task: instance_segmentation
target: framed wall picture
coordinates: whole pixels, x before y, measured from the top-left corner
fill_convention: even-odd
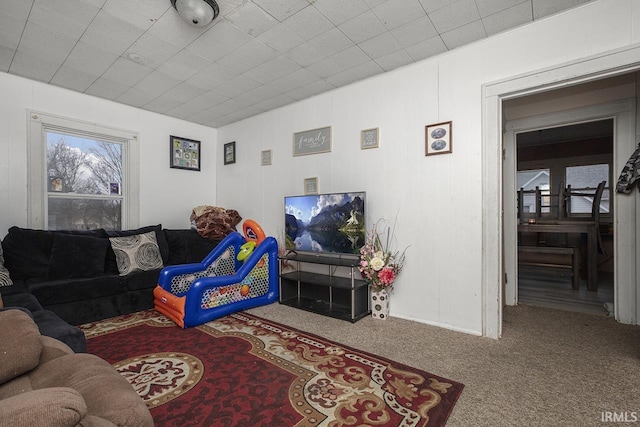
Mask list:
[[[293,136],[293,156],[297,156],[321,153],[330,152],[331,150],[331,126],[327,127],[321,128],[295,133]]]
[[[452,153],[452,121],[448,121],[431,125],[425,126],[425,156],[439,154]]]
[[[197,171],[201,171],[201,142],[176,136],[170,135],[170,167],[173,168]]]
[[[304,194],[318,194],[318,181],[317,177],[313,177],[311,178],[305,178],[304,181]]]
[[[379,128],[374,128],[361,131],[361,149],[378,148],[379,146]]]
[[[236,162],[236,145],[235,141],[224,144],[224,165],[232,164]]]
[[[261,165],[264,166],[271,165],[272,163],[272,150],[264,150],[262,151],[261,152]]]

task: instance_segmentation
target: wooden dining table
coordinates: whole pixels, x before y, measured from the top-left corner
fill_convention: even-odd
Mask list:
[[[586,235],[587,241],[587,287],[589,291],[597,291],[598,261],[598,248],[596,223],[593,221],[572,221],[558,220],[556,221],[538,221],[534,223],[530,223],[526,222],[518,224],[518,232],[527,233],[547,233],[570,234],[577,234]]]

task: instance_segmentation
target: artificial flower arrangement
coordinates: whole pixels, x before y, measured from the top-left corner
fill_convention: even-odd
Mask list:
[[[401,252],[393,249],[393,244],[396,236],[384,220],[379,220],[368,233],[366,239],[365,244],[360,250],[360,259],[359,270],[363,278],[371,284],[374,291],[378,292],[382,290],[391,291],[396,278],[402,269],[405,261],[406,248]]]

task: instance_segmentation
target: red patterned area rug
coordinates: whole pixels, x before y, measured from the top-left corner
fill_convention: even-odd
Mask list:
[[[445,424],[463,388],[462,384],[330,341],[314,335],[242,312],[225,317],[194,328],[182,329],[153,309],[81,326],[88,339],[88,351],[107,360],[129,381],[148,406],[157,426],[441,426]]]

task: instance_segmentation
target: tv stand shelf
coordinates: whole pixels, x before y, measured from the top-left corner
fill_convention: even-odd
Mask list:
[[[285,305],[352,322],[356,321],[370,313],[369,285],[360,278],[358,268],[359,259],[310,254],[302,254],[290,253],[280,258],[280,277],[279,302]],[[293,271],[287,271],[287,266],[293,267]]]

